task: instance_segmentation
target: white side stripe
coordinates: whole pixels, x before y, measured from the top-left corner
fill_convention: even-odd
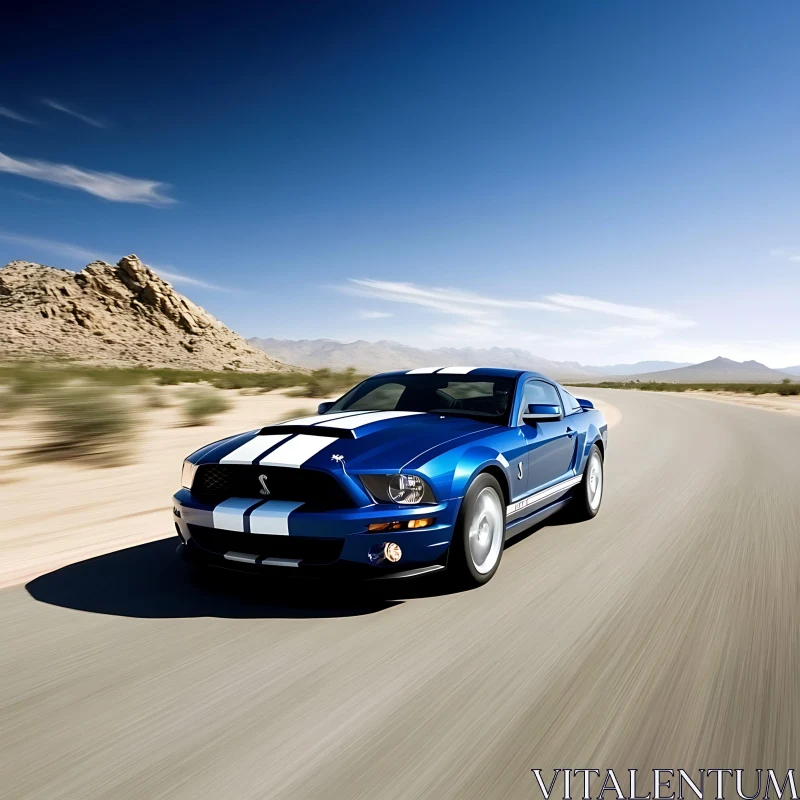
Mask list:
[[[288,438],[291,434],[287,434],[281,435],[275,434],[261,435],[257,436],[252,439],[222,458],[219,462],[225,464],[252,464],[255,459],[267,450]]]
[[[578,475],[573,477],[530,496],[508,506],[506,510],[507,515],[511,515],[521,510],[568,489],[576,485],[581,482],[583,475]]]
[[[260,465],[268,465],[290,467],[299,467],[306,461],[328,446],[338,441],[336,437],[303,434],[299,434],[283,444],[260,460]]]
[[[255,534],[289,535],[288,522],[290,513],[303,504],[289,501],[269,501],[254,510],[250,516],[250,533]]]
[[[244,532],[244,512],[258,501],[252,498],[230,498],[217,505],[213,510],[213,527],[219,529],[240,532]]]
[[[441,369],[438,374],[466,374],[478,368],[472,366],[452,366]]]
[[[423,368],[418,368],[407,371],[406,374],[427,374],[435,372],[442,367],[421,367]]]
[[[339,420],[328,423],[326,422],[319,425],[318,428],[333,427],[352,430],[371,423],[402,417],[421,414],[422,412],[388,411],[383,412],[374,412],[360,415],[343,420]]]

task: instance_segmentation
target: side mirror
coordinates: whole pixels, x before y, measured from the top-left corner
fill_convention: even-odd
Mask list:
[[[576,398],[577,401],[580,407],[584,409],[593,409],[594,407],[593,403],[586,399]]]
[[[319,403],[317,411],[320,415],[327,413],[334,404],[335,404],[334,401]]]
[[[523,422],[530,425],[534,425],[539,422],[554,421],[558,421],[562,419],[561,407],[557,405],[535,404],[530,404],[522,416]]]

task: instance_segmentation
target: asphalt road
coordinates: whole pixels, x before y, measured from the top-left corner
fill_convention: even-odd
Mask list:
[[[412,589],[410,598],[347,594],[344,588],[318,591],[255,588],[240,580],[222,587],[194,583],[172,557],[172,539],[85,561],[0,593],[0,795],[15,798],[403,798],[540,797],[530,768],[770,768],[799,767],[800,743],[800,418],[677,396],[597,391],[623,413],[609,443],[604,504],[596,520],[576,525],[546,524],[507,548],[497,578],[479,591],[440,595],[431,587]]]

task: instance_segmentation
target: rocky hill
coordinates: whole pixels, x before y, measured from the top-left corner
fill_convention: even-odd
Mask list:
[[[252,346],[208,313],[177,292],[132,254],[113,265],[101,261],[93,262],[78,273],[24,261],[13,261],[0,270],[0,358],[56,357],[108,366],[138,366],[195,369],[265,371],[288,371],[290,367]]]

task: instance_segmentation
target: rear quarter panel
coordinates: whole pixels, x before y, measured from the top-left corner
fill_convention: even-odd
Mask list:
[[[575,419],[576,423],[580,420],[579,429],[581,435],[576,457],[576,473],[581,474],[585,467],[592,445],[597,443],[604,455],[607,447],[607,425],[604,415],[598,409],[592,409],[568,416],[569,421]]]

